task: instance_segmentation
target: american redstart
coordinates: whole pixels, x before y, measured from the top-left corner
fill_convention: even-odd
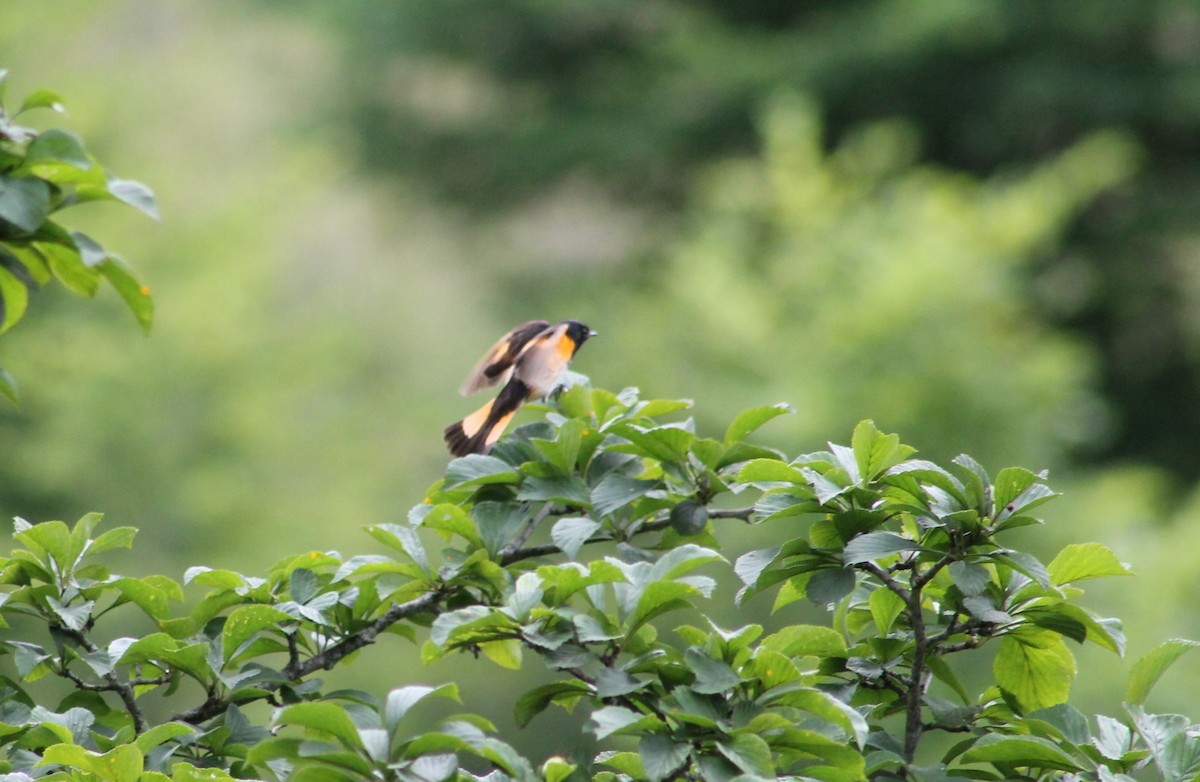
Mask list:
[[[529,321],[511,330],[494,345],[472,371],[460,389],[464,396],[504,381],[504,385],[497,397],[460,421],[445,428],[444,437],[451,453],[455,456],[486,452],[499,438],[512,417],[526,401],[550,395],[558,385],[572,358],[585,341],[596,334],[579,321],[567,320],[554,325],[544,321]]]

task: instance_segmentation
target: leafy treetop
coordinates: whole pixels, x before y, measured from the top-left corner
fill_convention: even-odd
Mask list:
[[[133,543],[131,527],[96,533],[98,518],[16,525],[17,548],[3,564],[0,618],[21,631],[0,643],[12,672],[1,680],[0,737],[9,779],[194,780],[240,777],[305,780],[639,780],[1090,779],[1119,780],[1151,766],[1162,779],[1189,779],[1200,747],[1184,717],[1148,715],[1141,709],[1152,684],[1192,643],[1168,641],[1133,666],[1125,718],[1087,717],[1065,703],[1076,668],[1071,641],[1124,653],[1119,623],[1079,606],[1083,580],[1129,573],[1111,551],[1098,544],[1067,545],[1049,564],[1004,543],[1010,530],[1040,524],[1035,512],[1055,496],[1042,474],[1011,467],[992,475],[966,455],[946,467],[914,457],[914,450],[863,421],[846,444],[793,457],[748,441],[755,429],[790,410],[782,405],[746,410],[717,438],[702,436],[682,413],[690,403],[575,386],[557,398],[540,421],[520,427],[487,454],[456,459],[404,522],[368,527],[384,553],[310,552],[283,560],[261,577],[196,565],[183,578],[118,576],[100,562],[101,554]],[[551,707],[582,710],[600,754],[533,762],[521,756],[477,715],[455,715],[422,730],[406,714],[424,699],[461,697],[455,685],[402,684],[386,696],[325,688],[319,671],[348,663],[386,633],[421,643],[426,660],[466,650],[513,669],[530,655],[544,662],[548,678],[513,704],[521,726]],[[718,582],[739,579],[738,601],[766,592],[783,620],[804,599],[829,610],[830,623],[722,628],[705,616]],[[730,523],[772,530],[776,545],[728,560],[716,536]],[[970,687],[955,671],[989,645],[995,650],[989,680]],[[113,617],[132,614],[147,628],[139,637],[115,633]],[[958,738],[936,754],[928,738],[939,734]],[[44,683],[56,678],[70,685],[65,699]],[[264,721],[252,704],[276,707]],[[154,717],[153,692],[168,712]]]
[[[154,308],[149,290],[125,260],[109,251],[87,234],[65,228],[56,218],[59,212],[76,205],[101,200],[125,203],[157,219],[157,208],[151,190],[141,183],[112,175],[88,152],[80,138],[69,131],[57,128],[41,131],[15,124],[16,119],[36,108],[64,112],[60,96],[47,90],[38,90],[25,97],[15,112],[9,115],[3,104],[6,72],[0,68],[0,335],[15,326],[26,313],[31,291],[56,279],[75,294],[93,297],[103,278],[117,291],[144,330],[150,329]],[[17,401],[17,385],[11,374],[0,368],[0,394]]]

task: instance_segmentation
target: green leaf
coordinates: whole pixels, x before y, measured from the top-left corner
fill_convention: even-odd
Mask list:
[[[989,733],[983,737],[962,756],[962,761],[969,763],[990,763],[1065,771],[1080,771],[1084,768],[1074,759],[1053,743],[1043,738],[1032,736],[1006,736],[995,733]]]
[[[416,758],[408,770],[409,774],[405,777],[424,782],[442,782],[453,776],[457,780],[458,758],[453,752],[435,755],[427,755]],[[386,734],[381,737],[380,747],[375,754],[385,760],[387,753],[387,739]]]
[[[606,516],[623,507],[649,492],[659,487],[659,481],[634,479],[618,473],[608,473],[590,493],[591,505],[597,515]]]
[[[695,675],[695,682],[689,686],[693,692],[707,695],[720,693],[737,686],[741,681],[741,677],[725,662],[714,659],[693,646],[685,652],[685,662]]]
[[[678,400],[664,399],[655,399],[638,402],[630,409],[629,417],[652,418],[657,418],[692,407],[694,403],[691,399]]]
[[[334,737],[347,747],[361,749],[363,745],[357,728],[344,709],[334,703],[317,701],[300,703],[285,707],[277,714],[275,722],[279,724],[303,726],[319,733]]]
[[[883,479],[887,483],[894,485],[903,485],[898,482],[907,477],[918,481],[918,487],[922,484],[929,484],[942,490],[952,497],[961,506],[965,506],[967,502],[964,488],[961,482],[950,473],[934,462],[923,460],[915,459],[901,462],[887,470]]]
[[[795,412],[794,408],[785,403],[779,403],[774,405],[757,407],[741,412],[737,415],[729,426],[724,437],[724,444],[728,446],[742,441],[750,434],[772,419],[782,415]]]
[[[714,550],[694,544],[684,544],[670,550],[659,558],[652,566],[650,571],[652,579],[673,579],[685,574],[705,564],[715,562],[725,562],[724,558]]]
[[[142,662],[150,662],[160,666],[176,668],[202,682],[206,682],[210,678],[211,670],[208,664],[206,643],[187,644],[173,638],[166,633],[155,633],[136,640],[123,650],[119,662],[123,664],[134,664]]]
[[[585,507],[591,507],[590,493],[586,484],[578,475],[569,475],[546,478],[534,477],[526,478],[517,495],[518,500],[528,502],[554,502]]]
[[[1144,703],[1154,685],[1171,665],[1190,649],[1200,646],[1200,642],[1183,639],[1171,639],[1155,647],[1136,661],[1132,666],[1129,674],[1125,696],[1125,703],[1140,705]]]
[[[737,478],[738,482],[751,484],[784,482],[802,484],[807,483],[807,478],[801,470],[775,459],[755,459],[748,462],[739,470]]]
[[[590,389],[586,384],[574,384],[558,395],[557,402],[559,410],[570,419],[591,419],[593,408]]]
[[[1044,588],[1048,588],[1050,584],[1050,577],[1047,569],[1034,555],[1020,551],[1009,551],[1005,552],[997,552],[990,555],[991,559],[998,563],[1002,563],[1027,576]]]
[[[449,503],[440,503],[432,506],[424,506],[429,508],[419,523],[414,525],[458,535],[469,542],[477,545],[481,543],[479,532],[466,510],[460,506]],[[393,528],[390,532],[396,536],[396,542],[400,544],[401,549],[412,556],[411,541],[407,545],[401,542],[401,536],[407,537],[408,533],[399,533]]]
[[[43,89],[39,89],[28,94],[23,101],[17,112],[12,115],[14,118],[28,111],[39,108],[49,108],[56,112],[63,113],[64,109],[62,98],[56,93]]]
[[[388,546],[405,554],[423,569],[428,570],[428,561],[426,551],[415,530],[404,525],[388,524],[382,524],[366,527],[367,531],[372,537]]]
[[[765,779],[775,779],[775,771],[770,749],[765,740],[758,735],[750,734],[739,734],[726,741],[717,741],[717,748],[728,760],[744,772]]]
[[[761,575],[778,557],[781,550],[780,546],[771,548],[751,551],[739,556],[734,565],[735,574],[748,586],[755,585]]]
[[[96,602],[91,600],[80,603],[74,603],[68,607],[51,597],[47,597],[46,601],[63,624],[75,631],[83,631],[84,626],[91,620],[91,612],[96,606]]]
[[[83,263],[90,268],[94,268],[104,261],[108,256],[107,252],[99,243],[83,232],[71,230],[70,235],[80,253]]]
[[[951,563],[947,569],[954,583],[965,596],[971,597],[982,595],[991,582],[991,575],[985,567],[977,564],[959,560]]]
[[[231,659],[247,639],[266,628],[278,629],[280,624],[293,622],[292,617],[277,608],[265,605],[240,606],[232,611],[226,621],[222,633],[222,646],[226,663]]]
[[[1126,708],[1133,720],[1134,726],[1140,737],[1157,760],[1171,741],[1176,740],[1191,729],[1190,722],[1185,716],[1176,714],[1146,714],[1139,706],[1130,705]]]
[[[152,585],[141,580],[130,578],[119,578],[110,583],[115,588],[126,598],[138,606],[150,617],[157,620],[162,620],[168,618],[168,597],[163,591]]]
[[[656,726],[659,722],[657,718],[651,715],[642,715],[621,706],[606,706],[593,712],[590,716],[588,722],[590,730],[596,735],[597,739],[602,740],[615,733],[642,730]]]
[[[23,270],[28,278],[37,285],[44,285],[50,282],[53,278],[47,261],[35,247],[32,242],[28,244],[15,244],[10,243],[0,243],[0,260],[19,276]]]
[[[847,568],[828,568],[815,572],[809,579],[805,587],[805,594],[808,599],[817,605],[826,606],[836,603],[852,592],[856,584],[856,579],[854,571]]]
[[[1054,491],[1044,484],[1036,483],[1029,487],[1005,506],[1001,506],[997,510],[997,517],[1003,520],[995,527],[999,530],[1015,525],[1024,525],[1032,522],[1022,520],[1032,518],[1026,515],[1029,511],[1059,496],[1059,493]]]
[[[1118,760],[1131,750],[1132,731],[1127,725],[1105,715],[1096,715],[1098,734],[1092,738],[1091,743],[1100,753],[1104,757],[1111,760]]]
[[[598,522],[586,517],[568,517],[557,520],[551,530],[551,540],[569,557],[574,559],[582,547],[602,525]]]
[[[24,232],[35,233],[47,220],[50,210],[50,189],[47,183],[37,178],[0,175],[0,218]]]
[[[86,265],[76,244],[68,236],[65,241],[52,241],[34,242],[34,247],[42,254],[55,277],[65,286],[74,293],[88,297],[94,296],[98,288],[100,277],[99,272]]]
[[[658,782],[670,776],[687,761],[691,747],[690,743],[676,742],[661,734],[652,733],[644,735],[639,743],[638,752],[646,775],[651,782]]]
[[[629,623],[629,632],[631,633],[647,621],[670,611],[691,606],[685,599],[701,594],[695,585],[678,581],[658,581],[646,585],[638,599]]]
[[[969,704],[971,699],[966,690],[944,658],[939,656],[932,656],[926,659],[926,663],[934,677],[951,688],[964,704]]]
[[[811,655],[820,657],[843,656],[846,652],[846,644],[842,635],[829,627],[813,625],[790,625],[762,640],[761,647],[780,653],[788,657],[794,657]]]
[[[1145,714],[1140,707],[1130,705],[1129,709],[1137,732],[1151,752],[1162,778],[1171,782],[1182,782],[1195,779],[1200,768],[1200,740],[1195,736],[1187,718],[1181,715],[1155,715]]]
[[[613,698],[628,694],[642,689],[646,686],[645,682],[640,681],[627,672],[622,670],[605,667],[598,670],[595,677],[596,697],[603,699]]]
[[[913,448],[901,444],[897,434],[886,435],[879,431],[871,420],[863,420],[855,427],[852,437],[851,446],[861,479],[865,482],[870,482],[880,474],[901,462],[914,452]]]
[[[1200,738],[1184,732],[1170,737],[1155,754],[1155,761],[1164,779],[1172,782],[1188,780],[1195,780],[1200,772]]]
[[[522,694],[518,699],[514,708],[514,714],[517,725],[522,728],[526,727],[532,719],[546,709],[551,703],[563,700],[569,701],[590,694],[590,689],[582,683],[573,681],[561,681],[537,687]]]
[[[1018,467],[1008,467],[1003,469],[997,474],[993,489],[994,503],[997,508],[1004,508],[1039,480],[1039,476],[1029,470]]]
[[[1121,630],[1120,620],[1109,618],[1105,619],[1097,618],[1088,611],[1077,606],[1069,604],[1059,604],[1048,608],[1049,612],[1058,614],[1063,618],[1076,624],[1084,629],[1084,639],[1096,644],[1120,656],[1125,654],[1125,637]],[[1074,637],[1069,633],[1063,633],[1069,637]]]
[[[397,725],[413,706],[428,697],[442,697],[457,701],[461,701],[456,684],[448,683],[435,687],[420,685],[410,685],[394,689],[389,692],[383,713],[384,723],[388,730],[394,732]]]
[[[82,169],[90,168],[92,164],[81,140],[75,134],[59,129],[52,129],[41,133],[30,143],[26,150],[26,165],[32,166],[45,161],[61,162]]]
[[[1005,636],[1001,639],[993,667],[996,683],[1015,698],[1025,712],[1035,711],[1065,702],[1076,673],[1075,659],[1058,633],[1041,629],[1020,631]]]
[[[138,530],[133,527],[119,527],[107,531],[94,539],[88,548],[88,554],[94,554],[118,548],[130,549]]]
[[[4,267],[0,266],[0,334],[10,330],[24,315],[27,307],[29,292],[27,286],[23,282]]]
[[[155,199],[152,190],[138,181],[109,178],[107,185],[107,190],[115,199],[133,207],[154,219],[158,221],[159,215]]]
[[[149,289],[139,280],[134,271],[123,259],[113,255],[107,255],[104,260],[97,265],[98,270],[114,287],[143,330],[148,334],[152,324],[154,309]]]
[[[195,584],[199,586],[208,586],[223,590],[231,590],[246,587],[247,581],[242,575],[228,570],[210,568],[206,566],[194,566],[187,569],[184,574],[184,584]]]
[[[568,777],[577,769],[577,766],[568,762],[562,758],[557,756],[552,756],[545,761],[541,768],[541,778],[546,782],[565,782]]]
[[[1070,544],[1063,548],[1047,568],[1053,585],[1058,586],[1080,580],[1091,578],[1132,574],[1126,565],[1120,562],[1112,551],[1099,543]]]
[[[571,418],[564,422],[558,430],[555,440],[547,440],[536,438],[532,440],[533,445],[553,464],[564,474],[574,473],[580,450],[582,435],[588,423],[578,418]]]
[[[104,754],[90,752],[79,746],[68,744],[57,744],[46,748],[43,754],[42,764],[59,764],[95,775],[106,782],[137,782],[142,774],[144,761],[142,753],[136,746],[129,744],[119,746]]]
[[[183,735],[193,734],[197,732],[196,727],[179,722],[169,722],[154,726],[135,738],[135,744],[144,755],[156,747],[170,740]]]
[[[480,454],[470,454],[470,455],[452,460],[446,470],[446,488],[499,483],[504,484],[519,483],[521,477],[514,467],[496,457]]]
[[[634,452],[661,461],[677,462],[686,460],[690,448],[695,439],[695,434],[678,426],[667,425],[650,428],[644,428],[629,424],[622,424],[613,427],[610,431],[632,443]],[[614,450],[625,451],[630,450],[628,446],[611,446]]]
[[[70,569],[74,564],[72,549],[71,534],[69,528],[62,521],[50,521],[36,524],[15,533],[13,537],[29,548],[32,552],[39,555],[39,559],[44,559],[44,554],[52,557],[60,569]]]
[[[902,537],[894,533],[879,531],[858,536],[847,543],[843,551],[843,562],[848,566],[878,559],[900,552],[917,550],[920,548],[916,542]]]
[[[868,603],[872,617],[880,636],[886,636],[890,631],[896,619],[905,609],[904,601],[891,590],[884,587],[880,587],[872,591],[868,599]]]

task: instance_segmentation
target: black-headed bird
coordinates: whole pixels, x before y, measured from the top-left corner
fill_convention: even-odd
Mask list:
[[[499,438],[510,420],[526,401],[550,395],[558,386],[576,352],[595,333],[579,321],[567,320],[554,325],[544,321],[531,321],[520,325],[510,331],[495,344],[472,371],[460,389],[464,396],[503,382],[503,387],[497,397],[460,421],[445,428],[443,437],[454,457],[486,452]]]

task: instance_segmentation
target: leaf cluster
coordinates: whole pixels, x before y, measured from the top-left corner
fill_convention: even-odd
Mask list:
[[[367,527],[384,553],[311,552],[280,561],[263,577],[196,565],[178,581],[158,574],[137,579],[112,573],[100,559],[134,541],[131,527],[97,533],[98,518],[16,525],[17,548],[0,565],[0,619],[14,630],[0,645],[11,673],[0,679],[0,745],[8,778],[136,780],[232,778],[437,782],[472,779],[624,782],[665,780],[1124,779],[1151,767],[1164,779],[1190,779],[1200,747],[1186,718],[1145,713],[1145,698],[1163,671],[1194,643],[1169,641],[1132,666],[1125,719],[1087,718],[1066,703],[1076,666],[1070,644],[1092,643],[1121,655],[1126,644],[1118,622],[1079,606],[1081,581],[1130,572],[1106,547],[1070,544],[1047,564],[1002,542],[1013,529],[1041,524],[1035,513],[1055,496],[1044,474],[1008,467],[994,476],[966,455],[945,467],[914,457],[913,449],[863,421],[846,444],[792,458],[747,441],[758,427],[789,411],[785,405],[756,408],[737,416],[720,439],[698,435],[682,400],[643,400],[634,388],[616,394],[578,384],[552,401],[544,420],[522,426],[487,454],[456,459],[404,522]],[[465,651],[510,669],[540,659],[548,678],[516,699],[513,712],[522,727],[552,708],[580,711],[600,752],[587,758],[526,760],[481,717],[463,713],[422,728],[405,716],[421,700],[459,697],[456,686],[404,683],[386,695],[326,688],[320,672],[352,661],[386,633],[419,643],[426,661]],[[740,578],[739,602],[766,592],[784,620],[801,599],[828,608],[831,623],[722,628],[705,615],[719,581]],[[766,525],[779,544],[730,559],[722,553],[718,525]],[[995,647],[991,677],[973,691],[957,672],[985,646]],[[926,737],[940,732],[956,739],[939,757],[930,757]],[[54,700],[44,682],[65,681],[71,694]],[[256,702],[274,707],[268,722],[256,721]],[[169,717],[153,718],[152,700],[169,705]]]
[[[4,107],[5,70],[0,70],[0,335],[15,326],[26,314],[31,291],[56,280],[73,293],[92,298],[105,279],[118,293],[143,329],[150,330],[154,306],[148,289],[128,262],[83,232],[67,229],[58,221],[58,213],[73,206],[94,201],[111,201],[125,204],[157,219],[157,209],[152,191],[140,182],[120,178],[105,169],[72,131],[56,128],[40,131],[15,123],[24,114],[41,108],[63,113],[62,98],[49,90],[38,90],[28,95],[11,115]],[[10,374],[0,369],[0,393],[16,402],[18,387]]]

